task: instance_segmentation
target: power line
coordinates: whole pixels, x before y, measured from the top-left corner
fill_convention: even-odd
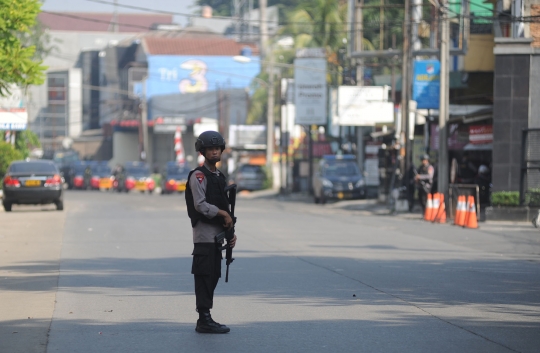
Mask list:
[[[65,13],[46,11],[41,12],[61,17],[71,18],[91,22],[109,24],[116,24],[129,27],[142,29],[150,32],[152,28],[140,25],[109,21],[92,18]],[[387,24],[387,28],[400,28],[402,25],[402,20],[398,20],[391,22],[390,21],[383,21]],[[206,31],[189,30],[183,29],[181,30],[173,30],[175,31],[167,30],[170,32],[177,32],[206,34],[211,34]],[[377,29],[380,25],[380,21],[369,21],[370,25],[368,26],[364,25],[362,29],[370,28]],[[295,34],[308,34],[312,35],[323,34],[327,34],[328,32],[301,31]],[[333,33],[340,34],[344,34],[348,33],[355,32],[355,30],[338,30]],[[257,35],[252,35],[252,37],[257,37],[261,34],[255,34]],[[231,32],[230,34],[241,34],[239,33]],[[289,33],[284,33],[284,35],[292,35]],[[311,25],[307,23],[303,24]]]

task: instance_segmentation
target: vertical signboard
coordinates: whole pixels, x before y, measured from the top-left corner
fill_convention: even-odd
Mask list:
[[[413,98],[417,103],[417,109],[439,109],[440,85],[440,62],[437,60],[417,60],[414,64],[413,94]]]
[[[0,96],[0,130],[10,130],[14,131],[21,130],[25,130],[27,127],[28,116],[24,100],[24,94],[20,87],[14,85],[9,86],[10,91],[10,95],[4,97]]]
[[[294,76],[295,82],[295,104],[296,108],[295,119],[295,123],[299,125],[324,125],[327,121],[327,94],[326,71],[326,58],[297,58],[295,61],[295,72]]]

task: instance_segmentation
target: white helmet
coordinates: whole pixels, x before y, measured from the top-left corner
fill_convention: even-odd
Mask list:
[[[479,168],[479,173],[482,174],[488,174],[490,172],[489,168],[485,165],[481,165]]]

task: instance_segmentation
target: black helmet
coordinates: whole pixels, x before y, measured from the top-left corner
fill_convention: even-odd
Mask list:
[[[430,156],[427,154],[425,154],[421,156],[420,159],[421,160],[428,160],[429,162]]]
[[[219,133],[215,131],[206,131],[201,133],[197,139],[195,144],[195,148],[197,152],[201,152],[203,150],[208,147],[213,147],[217,146],[221,147],[222,152],[225,148],[225,141],[223,137]]]

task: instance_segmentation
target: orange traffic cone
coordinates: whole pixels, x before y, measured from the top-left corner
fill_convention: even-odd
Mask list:
[[[426,205],[424,218],[426,221],[430,221],[431,219],[431,215],[433,211],[433,203],[432,196],[431,194],[427,194],[427,200]]]
[[[463,226],[467,228],[471,228],[474,229],[478,228],[478,225],[476,213],[475,201],[473,196],[469,196],[468,198],[467,207],[467,212],[466,221]]]
[[[433,201],[432,206],[433,204],[431,216],[429,220],[429,221],[433,222],[435,218],[437,215],[440,205],[440,194],[438,193],[434,193],[433,196]]]
[[[433,222],[436,223],[446,223],[446,214],[444,198],[444,194],[441,193],[439,196],[440,204],[437,210],[436,215],[434,218]]]
[[[466,209],[465,200],[465,196],[458,196],[458,203],[456,209],[456,213],[454,223],[455,225],[462,226],[465,224]]]

